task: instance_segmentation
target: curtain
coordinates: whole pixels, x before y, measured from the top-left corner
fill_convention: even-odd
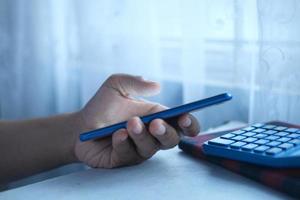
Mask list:
[[[54,0],[50,1],[30,0],[0,0],[0,115],[2,119],[20,119],[43,116],[73,111],[83,106],[110,74],[117,73],[127,73],[139,75],[161,82],[163,89],[161,95],[149,99],[171,106],[196,100],[223,92],[231,92],[235,98],[229,103],[200,111],[196,115],[201,122],[203,129],[219,125],[227,121],[236,120],[249,123],[273,120],[282,120],[300,124],[300,36],[300,3],[296,0],[168,0],[161,1],[157,0],[148,1],[136,0]]]
[[[272,120],[281,120],[300,124],[300,11],[300,3],[296,0],[156,0],[149,1],[143,0],[53,0],[49,1],[33,0],[0,0],[0,119],[22,119],[75,111],[83,106],[110,74],[117,73],[128,73],[138,75],[161,82],[163,89],[160,95],[148,99],[170,106],[177,105],[224,92],[231,92],[235,98],[229,103],[203,110],[195,114],[200,121],[203,130],[233,120],[242,121],[247,123],[262,122]],[[46,174],[41,174],[9,185],[10,188],[83,169],[86,167],[80,165],[64,167]]]

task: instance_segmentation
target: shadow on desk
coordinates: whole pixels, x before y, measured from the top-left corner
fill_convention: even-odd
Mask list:
[[[141,199],[145,200],[162,199],[187,199],[191,200],[206,199],[241,199],[245,200],[286,199],[292,199],[287,196],[248,179],[228,171],[216,165],[196,159],[182,152],[177,148],[165,151],[161,151],[154,156],[149,160],[139,165],[114,169],[90,169],[69,174],[26,186],[6,191],[0,194],[0,199],[58,199],[75,200],[78,199],[124,199],[128,200]]]
[[[0,185],[0,192],[28,185],[40,182],[46,180],[56,177],[73,173],[80,171],[83,171],[89,169],[89,167],[83,164],[77,163],[75,164],[71,164],[67,165],[57,168],[50,170],[46,172],[41,173],[25,178],[15,181],[6,185]]]

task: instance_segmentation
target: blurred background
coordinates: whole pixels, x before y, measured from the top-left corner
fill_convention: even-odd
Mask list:
[[[229,121],[240,121],[248,123],[281,120],[300,124],[300,2],[296,0],[142,0],[53,0],[49,1],[33,0],[0,0],[0,119],[21,119],[51,115],[78,110],[88,101],[107,77],[114,73],[126,73],[138,75],[161,82],[163,89],[161,95],[149,99],[168,105],[173,106],[225,92],[234,94],[234,100],[221,106],[206,109],[196,114],[204,129],[217,126]],[[69,171],[64,169],[57,174]]]
[[[232,120],[247,122],[258,122],[278,119],[300,124],[300,11],[300,2],[295,0],[148,0],[53,0],[49,1],[31,0],[0,0],[0,115],[2,119],[20,119],[51,115],[76,110],[84,105],[108,76],[114,73],[126,73],[138,75],[161,82],[163,87],[162,94],[151,99],[170,106],[192,101],[226,91],[234,94],[234,99],[231,103],[201,111],[197,115],[205,129]]]

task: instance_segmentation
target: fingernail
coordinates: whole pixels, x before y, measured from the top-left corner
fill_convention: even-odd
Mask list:
[[[142,126],[139,124],[138,123],[135,127],[134,126],[132,130],[134,134],[141,134],[142,130]]]
[[[188,117],[187,117],[183,120],[181,125],[184,127],[189,127],[192,123],[191,119]]]
[[[121,141],[125,141],[127,139],[128,135],[124,132],[123,131],[121,135],[120,133],[120,139]]]
[[[158,83],[152,80],[149,80],[149,79],[141,76],[140,80],[145,81],[143,82],[153,83],[157,84]]]
[[[157,135],[164,135],[166,131],[166,130],[165,126],[161,125],[159,125],[155,132]]]

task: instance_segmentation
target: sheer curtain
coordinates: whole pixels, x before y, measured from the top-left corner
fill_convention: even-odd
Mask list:
[[[163,87],[162,94],[149,99],[171,106],[191,101],[227,91],[234,95],[234,100],[221,106],[210,108],[196,113],[204,129],[219,125],[227,121],[236,120],[251,123],[278,119],[295,123],[300,123],[300,9],[300,3],[296,0],[155,0],[151,1],[141,0],[53,0],[49,1],[31,0],[0,0],[0,119],[20,119],[43,116],[72,111],[81,108],[111,73],[130,73],[144,76],[161,82]],[[70,166],[49,173],[36,176],[9,186],[14,187],[85,168],[81,166]]]
[[[123,0],[54,0],[50,1],[28,0],[0,0],[0,114],[2,119],[20,119],[47,115],[76,110],[85,104],[105,79],[112,73],[129,73],[141,75],[162,82],[163,92],[158,96],[150,99],[172,106],[227,91],[234,95],[234,101],[196,113],[205,129],[230,120],[237,120],[251,123],[278,119],[300,124],[300,36],[300,3],[296,0],[168,0],[161,1]]]

